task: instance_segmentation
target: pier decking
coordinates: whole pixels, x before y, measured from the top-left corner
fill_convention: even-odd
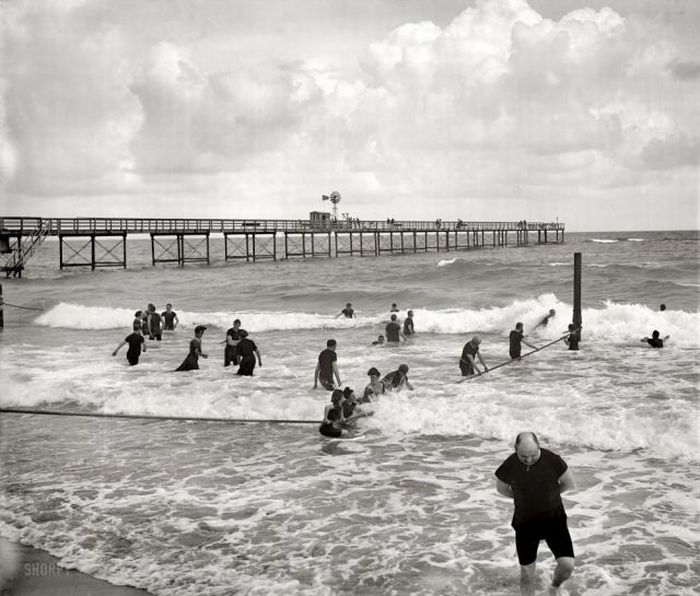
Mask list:
[[[59,237],[59,267],[89,267],[93,269],[105,267],[126,267],[126,243],[128,235],[149,234],[151,239],[152,264],[169,263],[185,264],[199,262],[210,263],[210,234],[222,234],[225,242],[225,260],[242,260],[249,261],[315,257],[366,256],[380,256],[384,254],[463,250],[491,245],[496,247],[529,245],[532,234],[537,234],[537,244],[563,244],[565,227],[563,223],[489,221],[491,222],[393,220],[375,221],[354,219],[322,222],[305,219],[211,219],[137,218],[66,218],[0,217],[0,254],[5,258],[0,268],[7,275],[20,276],[28,260],[48,235]]]

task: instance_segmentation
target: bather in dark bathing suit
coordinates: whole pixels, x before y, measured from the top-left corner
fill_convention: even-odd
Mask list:
[[[197,338],[193,338],[190,342],[190,351],[186,358],[176,370],[177,371],[181,371],[194,370],[199,369],[198,362],[198,352],[201,351],[201,341]]]
[[[342,434],[341,429],[335,428],[332,423],[340,419],[341,415],[342,407],[338,405],[328,411],[327,419],[332,422],[328,423],[324,421],[319,427],[319,431],[322,435],[333,438],[339,438]]]

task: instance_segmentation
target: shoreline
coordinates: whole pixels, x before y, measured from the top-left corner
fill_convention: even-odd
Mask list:
[[[46,551],[12,541],[0,535],[0,594],[14,596],[151,596],[149,591],[128,586],[115,585],[85,573],[59,566],[59,559]]]

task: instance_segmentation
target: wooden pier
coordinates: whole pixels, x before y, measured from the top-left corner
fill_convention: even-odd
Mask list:
[[[519,222],[409,221],[362,221],[355,219],[344,221],[217,219],[108,218],[64,218],[0,217],[0,260],[0,269],[8,275],[21,276],[26,263],[48,236],[59,237],[59,267],[88,267],[92,270],[105,267],[127,267],[126,250],[127,237],[136,234],[150,235],[152,265],[171,263],[183,266],[189,263],[210,263],[210,236],[217,233],[224,237],[224,259],[252,261],[318,257],[335,258],[345,256],[380,256],[388,254],[411,254],[421,252],[445,252],[475,248],[559,244],[564,242],[565,227],[563,223]]]

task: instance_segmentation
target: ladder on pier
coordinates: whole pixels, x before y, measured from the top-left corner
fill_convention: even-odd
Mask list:
[[[2,247],[7,249],[1,256],[4,258],[0,267],[0,271],[4,271],[6,276],[21,277],[25,264],[36,252],[50,232],[50,223],[46,222],[40,221],[38,226],[34,229],[26,236],[19,236],[15,246],[11,248],[8,237],[7,244]]]

